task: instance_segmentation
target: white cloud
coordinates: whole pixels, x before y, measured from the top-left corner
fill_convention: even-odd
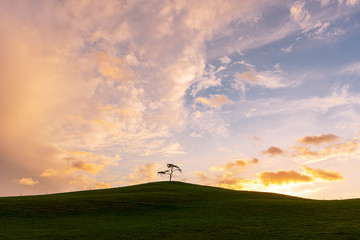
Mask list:
[[[340,89],[336,89],[327,96],[319,97],[318,96],[300,99],[290,100],[279,98],[275,98],[259,99],[255,101],[249,101],[249,105],[256,108],[257,112],[253,112],[253,116],[262,116],[276,114],[293,114],[300,113],[305,114],[309,113],[320,114],[328,112],[331,109],[342,106],[351,105],[357,105],[360,101],[360,96],[357,94],[353,94],[349,93],[347,87],[344,87]]]
[[[190,133],[190,136],[194,138],[202,138],[203,136],[204,135],[195,132],[191,132],[193,133]]]
[[[162,152],[165,154],[183,154],[187,153],[185,152],[180,144],[181,143],[175,142],[177,143],[172,143],[162,149]]]
[[[226,67],[222,66],[221,66],[214,72],[217,73],[221,71],[226,70]]]
[[[210,64],[208,70],[204,72],[203,76],[199,79],[197,81],[191,92],[191,95],[195,97],[199,91],[200,92],[202,90],[207,89],[211,87],[220,87],[222,79],[216,76],[215,66],[211,65]]]
[[[288,53],[292,52],[293,46],[293,44],[290,45],[286,48],[282,48],[282,52],[287,53]]]
[[[231,60],[226,54],[225,56],[219,59],[222,64],[228,64],[232,61]]]
[[[350,6],[354,6],[358,4],[359,2],[359,0],[346,0],[346,5]]]
[[[298,24],[304,29],[308,27],[310,23],[311,14],[305,9],[305,2],[297,1],[296,0],[292,6],[291,5],[290,12],[290,16],[292,20]]]
[[[203,135],[204,133],[208,133],[221,136],[228,136],[229,132],[228,127],[230,126],[229,125],[223,117],[221,113],[220,114],[216,114],[213,110],[209,110],[207,111],[202,111],[204,112],[196,111],[194,112],[189,116],[188,127],[190,131],[197,130],[195,131],[200,131]]]
[[[360,76],[360,62],[354,62],[356,63],[352,63],[346,66],[341,70],[340,69],[340,74],[355,74]]]

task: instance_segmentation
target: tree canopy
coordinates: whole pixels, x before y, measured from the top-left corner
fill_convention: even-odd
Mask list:
[[[182,172],[182,171],[177,165],[171,163],[167,164],[167,168],[169,168],[163,171],[159,171],[158,174],[165,175],[165,174],[169,175],[169,179],[171,182],[173,174],[173,173],[177,171]]]

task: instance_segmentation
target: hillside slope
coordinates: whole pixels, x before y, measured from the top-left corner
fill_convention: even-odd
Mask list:
[[[0,239],[157,239],[161,238],[168,239],[360,239],[360,200],[326,201],[319,201],[303,199],[276,194],[241,191],[236,191],[177,182],[158,182],[127,187],[38,196],[0,198]]]

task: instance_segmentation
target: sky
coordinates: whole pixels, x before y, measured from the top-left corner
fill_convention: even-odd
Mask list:
[[[129,1],[1,0],[0,8],[0,196],[14,196],[117,187],[157,181],[166,181],[169,177],[156,174],[166,169],[167,162],[178,165],[183,171],[174,173],[174,180],[238,190],[273,192],[315,199],[335,199],[360,198],[360,164],[360,0],[310,0],[306,1],[260,0],[217,1],[213,0],[185,1],[181,0]]]

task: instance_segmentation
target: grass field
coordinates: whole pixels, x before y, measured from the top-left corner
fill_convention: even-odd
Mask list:
[[[127,187],[48,195],[0,198],[0,239],[190,239],[342,239],[360,239],[360,199],[348,200],[321,201],[304,199],[275,194],[243,191],[235,191],[211,187],[175,182],[158,182]]]

